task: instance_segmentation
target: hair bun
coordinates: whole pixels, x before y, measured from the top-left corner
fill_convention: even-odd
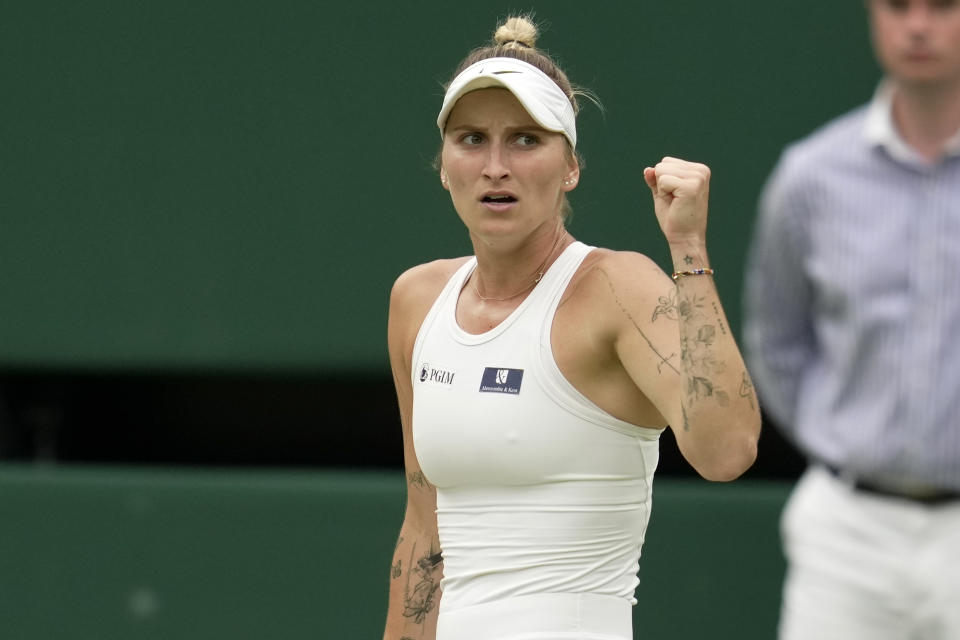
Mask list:
[[[539,34],[537,27],[528,16],[509,17],[496,31],[494,35],[494,42],[499,45],[503,46],[516,45],[534,48]]]

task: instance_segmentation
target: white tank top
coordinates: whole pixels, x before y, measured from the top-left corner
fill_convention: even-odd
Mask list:
[[[659,429],[639,427],[612,417],[583,396],[563,377],[553,357],[550,336],[555,310],[572,276],[592,248],[577,241],[565,249],[530,294],[504,321],[490,331],[476,336],[460,329],[455,315],[458,296],[477,263],[473,257],[452,276],[427,315],[418,334],[413,353],[413,437],[417,459],[427,479],[437,488],[437,521],[444,564],[440,621],[457,610],[504,599],[547,594],[578,594],[619,599],[624,606],[627,638],[639,557],[650,513],[652,478],[658,459]],[[552,618],[550,612],[521,607],[525,615]],[[449,629],[442,638],[466,637],[467,629]]]

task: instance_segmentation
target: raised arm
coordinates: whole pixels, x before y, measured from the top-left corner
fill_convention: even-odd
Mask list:
[[[754,463],[760,427],[760,413],[753,386],[728,322],[711,275],[705,239],[710,171],[706,166],[666,157],[657,167],[645,169],[644,177],[652,192],[658,220],[669,245],[675,271],[680,274],[673,280],[648,259],[637,254],[619,253],[605,265],[610,289],[621,312],[610,314],[618,319],[615,340],[617,358],[637,387],[647,396],[671,427],[683,456],[704,477],[711,480],[729,480],[739,476]]]
[[[652,192],[656,215],[669,246],[675,273],[675,287],[654,311],[665,318],[675,318],[678,325],[680,345],[680,388],[678,417],[675,407],[671,422],[679,447],[692,466],[708,479],[729,480],[741,475],[755,460],[760,427],[760,412],[751,380],[729,325],[712,276],[706,246],[706,231],[710,170],[704,165],[667,157],[654,167],[645,169],[644,178]]]
[[[435,640],[440,591],[442,564],[436,518],[436,490],[427,481],[418,464],[414,449],[411,429],[412,405],[411,366],[412,349],[420,323],[429,305],[429,298],[423,295],[422,278],[418,278],[421,267],[406,273],[397,280],[391,295],[388,340],[391,364],[398,400],[402,429],[407,498],[405,514],[390,569],[389,598],[384,640]]]

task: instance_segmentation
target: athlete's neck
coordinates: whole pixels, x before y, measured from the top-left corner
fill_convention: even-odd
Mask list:
[[[474,273],[471,277],[474,291],[480,300],[501,302],[515,299],[532,289],[551,265],[573,239],[568,234],[560,218],[557,223],[546,225],[518,247],[507,249],[494,243],[486,243],[474,236],[473,241],[478,264]]]

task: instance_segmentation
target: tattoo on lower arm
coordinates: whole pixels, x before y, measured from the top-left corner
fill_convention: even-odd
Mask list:
[[[722,318],[723,317],[720,311],[719,306],[716,302],[711,302],[713,309],[716,318],[717,324],[722,334],[727,335],[727,331],[724,325]]]
[[[415,562],[416,543],[411,550],[410,561],[408,566],[407,583],[404,592],[404,605],[403,616],[411,619],[418,624],[422,624],[428,615],[435,607],[437,603],[436,595],[440,585],[442,556],[439,550],[435,549],[432,542],[429,551]],[[417,577],[416,585],[411,585],[415,573]]]
[[[722,407],[729,407],[730,400],[727,392],[715,385],[714,375],[723,372],[725,366],[723,362],[717,359],[713,347],[718,330],[726,336],[726,330],[720,321],[718,307],[714,304],[714,311],[718,316],[714,325],[708,317],[706,310],[706,298],[695,294],[681,297],[678,290],[673,290],[666,296],[660,297],[652,315],[651,321],[655,321],[661,316],[680,322],[681,360],[684,364],[686,375],[685,391],[688,406],[692,406],[694,402],[707,398],[712,398]],[[689,430],[689,424],[684,410],[684,428]]]
[[[712,397],[723,407],[729,406],[729,395],[722,389],[717,387],[713,380],[715,374],[722,373],[725,367],[724,363],[718,360],[712,348],[716,335],[716,329],[713,325],[703,324],[695,328],[691,326],[695,322],[688,322],[681,330],[681,352],[688,376],[686,390],[689,403],[706,398]]]
[[[746,398],[750,405],[751,409],[755,409],[756,407],[754,399],[755,395],[753,384],[747,372],[745,370],[742,375],[742,379],[738,395],[742,398]]]

